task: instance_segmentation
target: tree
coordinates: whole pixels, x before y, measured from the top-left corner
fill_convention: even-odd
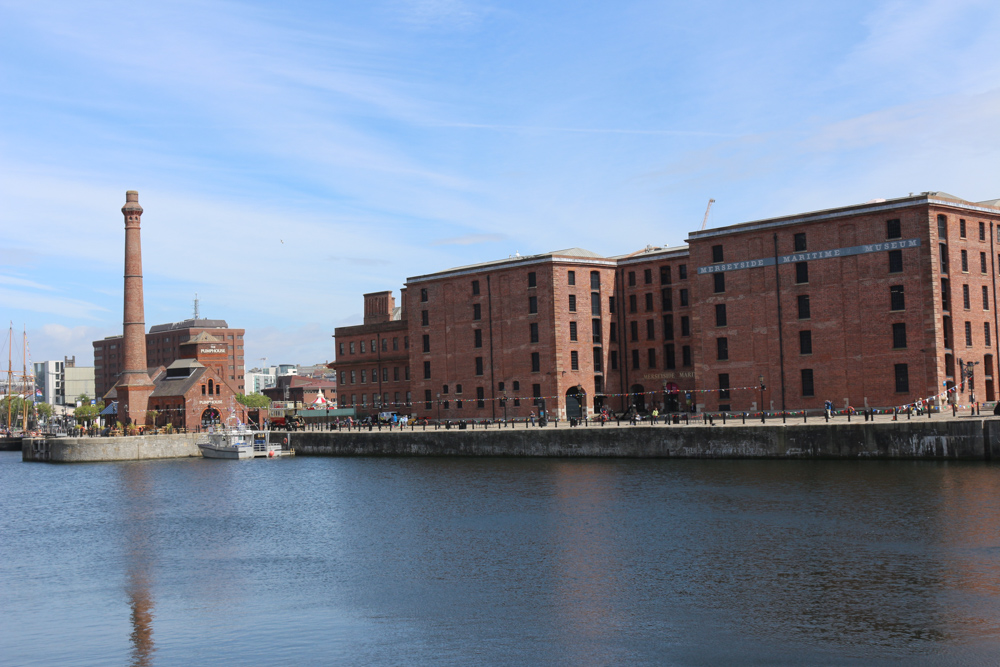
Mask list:
[[[36,410],[38,415],[46,420],[50,419],[53,413],[53,409],[52,405],[45,402],[41,402],[36,404]]]
[[[99,416],[100,412],[104,407],[103,401],[99,402],[95,405],[91,405],[88,398],[86,402],[78,407],[74,411],[74,416],[78,423],[88,426]],[[85,399],[85,395],[80,395]]]
[[[240,404],[248,408],[265,408],[271,406],[271,399],[259,393],[255,393],[249,395],[237,394],[236,399]]]

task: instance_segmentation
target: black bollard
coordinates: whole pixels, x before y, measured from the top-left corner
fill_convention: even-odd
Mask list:
[[[722,420],[724,426],[726,423],[726,414],[724,411],[722,414]]]
[[[803,420],[805,424],[807,421],[807,413],[804,409],[803,412]]]
[[[783,409],[782,414],[782,424],[787,423],[787,414]]]
[[[743,413],[742,414],[742,424],[744,424],[745,426],[746,420],[746,412],[745,412]]]
[[[952,403],[953,417],[957,416],[957,403]]]

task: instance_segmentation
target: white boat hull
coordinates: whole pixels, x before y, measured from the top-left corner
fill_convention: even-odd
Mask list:
[[[292,454],[290,450],[284,450],[282,445],[269,442],[268,433],[251,431],[242,427],[235,429],[230,429],[208,434],[208,442],[198,444],[204,458],[227,459],[272,458]]]

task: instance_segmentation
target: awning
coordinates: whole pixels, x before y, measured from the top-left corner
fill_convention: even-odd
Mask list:
[[[117,415],[117,402],[115,401],[106,406],[100,413],[101,416]]]

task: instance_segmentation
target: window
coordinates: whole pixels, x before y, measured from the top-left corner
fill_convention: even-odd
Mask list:
[[[430,339],[429,335],[425,334],[422,336],[423,352],[428,354],[430,351]]]
[[[907,348],[906,335],[906,323],[892,323],[892,330],[893,348],[896,349]]]
[[[674,322],[673,315],[668,314],[663,316],[664,338],[666,340],[674,340]]]
[[[537,314],[537,297],[533,296],[529,296],[529,314]]]
[[[569,307],[569,312],[576,312],[576,296],[571,293],[568,297]]]
[[[948,279],[942,278],[941,282],[942,294],[942,309],[946,311],[950,311],[950,283]]]
[[[724,337],[718,337],[716,343],[717,341],[717,360],[728,360],[728,338]]]
[[[811,330],[804,330],[799,332],[800,354],[804,355],[808,355],[812,354],[812,345]]]
[[[680,280],[684,280],[687,279],[687,268],[686,264],[680,264],[678,267],[678,275]]]
[[[662,310],[667,311],[672,311],[672,292],[671,288],[665,288],[661,290],[661,306]]]
[[[636,275],[634,271],[630,271],[628,274],[628,284],[630,287],[636,285]]]
[[[382,370],[382,378],[383,382],[388,382],[388,367],[383,367]]]
[[[901,224],[899,219],[886,220],[886,239],[896,239],[902,237],[901,228]]]
[[[383,338],[381,341],[381,345],[383,353],[388,351],[388,340]]]
[[[615,297],[611,296],[608,300],[609,304],[609,313],[614,314],[615,312]]]
[[[899,273],[903,271],[903,261],[902,250],[892,250],[888,252],[889,266],[889,273]]]
[[[475,375],[480,376],[484,374],[483,357],[475,357]]]
[[[634,341],[638,341],[638,321],[632,321],[629,323],[630,327],[630,340],[634,342]]]
[[[989,303],[988,286],[982,286],[982,304],[984,310],[989,310]]]
[[[966,222],[964,219],[960,219],[959,224],[960,238],[966,238]]]
[[[431,361],[424,361],[423,363],[424,379],[431,379]]]
[[[691,347],[686,345],[682,347],[682,367],[690,367],[692,364]]]
[[[795,264],[796,278],[796,284],[804,284],[809,282],[808,273],[808,262],[798,262]]]
[[[718,374],[719,386],[719,399],[723,400],[730,398],[729,386],[730,388],[729,374],[725,373]]]
[[[631,354],[632,360],[632,369],[636,370],[640,368],[639,356],[639,352],[637,349],[633,349]]]
[[[338,346],[338,351],[340,356],[344,356],[345,354],[345,350],[344,343],[339,343]]]
[[[422,326],[429,326],[429,314],[427,310],[423,310],[421,313],[421,322]]]
[[[356,371],[353,370],[349,373],[351,373],[351,384],[355,384],[356,382]]]
[[[672,370],[676,368],[675,349],[674,344],[666,344],[664,347],[664,359],[665,361],[664,368],[668,370]]]
[[[687,316],[681,316],[681,336],[691,336],[690,325],[690,318]]]
[[[633,295],[629,295],[629,313],[637,313],[637,299],[636,295],[632,294]]]
[[[680,307],[686,307],[689,305],[688,290],[686,289],[680,289],[679,292],[679,298],[680,304],[679,302]]]
[[[970,290],[968,285],[963,285],[963,305],[964,309],[969,310],[971,307]]]
[[[890,310],[895,311],[900,311],[905,309],[904,288],[902,285],[895,285],[890,287]]]
[[[719,263],[724,262],[724,254],[722,245],[713,245],[712,248],[712,263]]]
[[[420,301],[423,302],[427,302],[428,300],[428,292],[427,288],[421,288],[420,291]]]
[[[965,330],[966,346],[970,348],[973,344],[972,335],[972,327],[971,322],[967,321],[965,323]]]
[[[473,320],[481,320],[481,304],[475,303],[477,304],[473,304]]]
[[[530,330],[530,343],[539,343],[539,332],[538,323],[533,322],[529,324]]]
[[[579,360],[578,351],[574,350],[570,352],[571,358],[570,357],[571,366],[571,370],[579,370]]]
[[[968,258],[967,251],[964,249],[960,251],[961,253],[961,268],[962,272],[968,272]]]
[[[980,269],[982,274],[986,274],[988,272],[987,265],[987,258],[985,252],[980,252]]]
[[[715,312],[716,326],[719,327],[727,326],[727,317],[726,304],[715,304]]]
[[[568,271],[567,272],[567,277],[568,285],[572,286],[576,284],[575,279],[575,271],[571,270],[570,270]]]
[[[947,239],[947,216],[939,214],[937,217],[938,233],[940,239]]]
[[[482,348],[482,330],[478,329],[474,329],[474,348]]]
[[[725,292],[725,274],[721,272],[713,274],[714,284],[714,293],[720,293]]]
[[[644,269],[644,284],[652,284],[653,281],[652,276],[652,269]]]
[[[809,397],[814,396],[813,369],[802,369],[801,374],[802,396],[805,397]]]
[[[397,366],[393,368],[393,381],[399,381],[400,379],[399,367]],[[398,403],[398,398],[397,401]]]
[[[806,234],[803,232],[799,233],[794,233],[794,252],[800,252],[807,250],[806,238]]]
[[[952,318],[948,317],[943,317],[943,339],[944,347],[950,349],[953,347],[952,340],[953,336]]]
[[[528,286],[530,289],[536,287],[536,272],[530,272],[527,274]]]
[[[618,354],[616,350],[611,350],[609,354],[609,365],[611,370],[618,370]]]
[[[349,346],[349,351],[351,355],[355,354],[355,343],[350,341]]]
[[[984,345],[988,347],[992,345],[991,338],[991,330],[989,322],[984,322]]]
[[[908,374],[908,365],[904,363],[902,364],[895,364],[895,385],[897,393],[909,393]]]
[[[609,342],[617,342],[617,328],[616,324],[612,323],[609,327]]]
[[[392,348],[395,352],[399,350],[399,341],[398,337],[394,337],[392,340]]]
[[[477,387],[476,391],[477,401],[477,408],[483,408],[485,404],[485,392],[483,387]]]
[[[671,284],[671,271],[670,266],[660,266],[660,285],[667,285]]]
[[[655,340],[655,328],[653,319],[648,319],[646,322],[647,336],[647,340]]]
[[[602,333],[601,320],[595,318],[592,322],[592,333],[593,343],[600,344],[602,339]]]
[[[360,375],[360,380],[362,384],[366,383],[367,381],[367,371],[365,370],[361,370]],[[374,381],[378,378],[373,377],[373,381]]]
[[[986,231],[984,222],[981,221],[978,223],[979,227],[979,241],[986,241]]]
[[[364,354],[366,351],[366,342],[361,340],[360,345],[360,353]]]
[[[601,313],[600,298],[600,294],[597,292],[591,292],[591,315],[595,317],[600,317]]]
[[[569,324],[569,331],[570,341],[578,341],[578,335],[577,322],[572,320]]]
[[[809,295],[798,295],[797,299],[798,315],[798,319],[810,319],[811,315],[810,308],[810,300]]]
[[[471,284],[472,290],[472,294],[475,295],[479,295],[480,293],[480,284],[478,280],[473,280]]]
[[[647,293],[644,295],[645,307],[645,311],[650,312],[654,310],[654,301],[652,293]]]
[[[458,394],[462,394],[463,392],[462,384],[456,384],[455,387],[455,393]]]
[[[949,271],[948,249],[946,244],[940,244],[939,249],[939,259],[940,269],[941,273],[948,273]]]
[[[531,368],[532,372],[540,372],[540,354],[537,352],[533,352],[531,355]]]
[[[601,348],[593,348],[593,369],[595,373],[603,371],[603,363],[602,352]]]
[[[590,286],[592,290],[599,290],[600,286],[600,273],[597,271],[592,271],[590,274]]]

